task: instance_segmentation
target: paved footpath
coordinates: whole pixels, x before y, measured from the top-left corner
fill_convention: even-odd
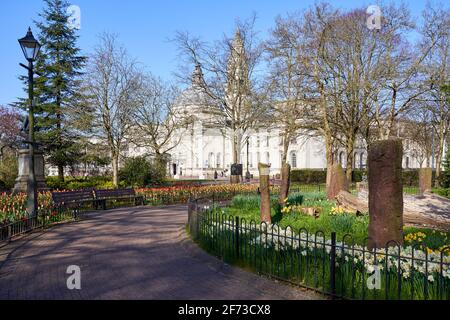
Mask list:
[[[115,209],[104,212],[99,211],[89,214],[88,219],[78,222],[59,225],[42,232],[37,232],[15,241],[0,249],[0,299],[314,299],[321,298],[310,291],[306,291],[273,281],[225,264],[217,259],[206,254],[188,239],[183,231],[187,216],[186,206],[169,206],[164,208],[140,207]],[[67,277],[66,270],[69,265],[78,265],[81,269],[81,290],[68,290],[66,284]]]

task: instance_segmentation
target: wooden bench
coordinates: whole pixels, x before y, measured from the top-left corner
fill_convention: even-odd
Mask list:
[[[136,194],[134,189],[116,189],[100,190],[94,189],[95,198],[105,211],[106,209],[106,202],[109,200],[132,200],[135,205],[144,205],[144,197]]]
[[[93,189],[85,189],[87,190],[72,191],[56,192],[52,192],[52,199],[55,204],[55,206],[61,208],[61,207],[74,209],[78,209],[85,204],[92,204],[96,208],[98,207],[98,203],[95,198]]]

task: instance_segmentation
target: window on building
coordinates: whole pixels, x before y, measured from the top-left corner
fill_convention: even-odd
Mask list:
[[[409,159],[410,161],[409,157],[406,157],[405,162],[405,167],[408,169],[410,165],[410,164],[409,161],[410,163]]]
[[[269,164],[270,164],[270,153],[268,152],[266,152],[266,163]]]
[[[218,153],[216,156],[216,168],[220,168],[221,166],[221,153]]]
[[[258,135],[256,138],[256,147],[259,148],[260,146],[260,138]]]
[[[266,139],[266,147],[269,147],[270,145],[270,136],[267,136]]]
[[[214,166],[215,158],[214,153],[210,152],[212,153],[209,154],[207,167],[210,168],[212,168]]]
[[[291,164],[292,168],[297,168],[297,156],[295,152],[292,152],[291,155]]]
[[[358,153],[354,153],[353,162],[353,168],[357,169],[358,167],[359,160],[357,159],[359,159],[359,155]]]
[[[260,152],[257,152],[256,161],[256,166],[258,166],[258,165],[261,161],[260,156]]]

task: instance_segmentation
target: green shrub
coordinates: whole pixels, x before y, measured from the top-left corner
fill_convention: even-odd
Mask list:
[[[300,193],[296,192],[297,193],[293,193],[289,194],[288,199],[289,204],[294,205],[300,205],[302,204],[304,200],[304,196]]]
[[[0,192],[8,190],[7,189],[6,185],[1,179],[0,181]]]
[[[419,173],[418,169],[404,169],[402,175],[403,185],[406,186],[418,186],[419,182]],[[437,172],[433,171],[432,174],[432,184],[434,185],[436,178],[435,173]]]
[[[233,208],[244,210],[248,210],[259,209],[260,207],[260,196],[258,195],[237,195],[232,199],[232,203],[231,204]],[[277,206],[278,202],[278,198],[276,195],[272,195],[270,201],[271,199],[271,207],[274,208]]]
[[[326,170],[310,169],[302,169],[300,170],[292,170],[291,173],[291,182],[295,182],[305,184],[316,184],[325,183],[326,181]]]
[[[344,234],[347,233],[351,233],[354,225],[356,221],[356,216],[351,214],[342,214],[340,215],[335,216],[330,220],[330,224],[332,231],[333,229],[336,233],[340,233]]]
[[[18,166],[17,159],[14,154],[9,152],[5,152],[2,161],[0,161],[0,190],[8,190],[13,188],[15,183],[15,179],[17,178],[18,170]]]
[[[103,176],[97,176],[95,177],[71,178],[66,178],[64,182],[59,181],[58,177],[46,177],[47,187],[51,189],[66,190],[76,190],[92,188],[101,189],[113,189],[112,179],[111,177]]]
[[[119,174],[120,180],[124,182],[126,186],[135,187],[143,187],[151,185],[159,185],[163,183],[165,176],[165,166],[156,162],[150,161],[143,157],[134,157],[126,160],[124,165]]]
[[[367,177],[367,171],[363,169],[354,169],[352,173],[352,181],[355,182],[359,182],[363,181],[363,177]]]
[[[447,189],[450,188],[450,149],[449,149],[445,158],[443,162],[444,169],[440,177],[440,184],[442,187]]]
[[[326,174],[327,174],[326,170],[318,169],[297,169],[291,171],[291,182],[295,183],[306,184],[326,184]],[[360,169],[355,169],[352,173],[352,182],[362,182],[363,176],[367,175],[367,171]]]
[[[443,188],[439,188],[441,189],[437,189],[433,190],[433,192],[444,197],[450,198],[450,188],[445,189]]]

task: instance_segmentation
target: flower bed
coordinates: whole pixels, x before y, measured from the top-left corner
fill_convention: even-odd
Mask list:
[[[258,185],[242,184],[222,184],[220,185],[196,186],[180,186],[170,187],[137,189],[136,192],[144,196],[147,204],[154,205],[171,204],[186,203],[191,198],[213,198],[217,201],[226,200],[230,200],[234,195],[241,194],[251,194],[256,192],[258,188]]]
[[[27,218],[26,201],[27,195],[22,193],[16,195],[12,195],[4,193],[0,194],[0,225],[11,223]],[[51,210],[53,207],[53,203],[50,192],[46,192],[38,194],[38,203],[39,205],[38,210]]]
[[[228,215],[220,208],[199,212],[198,233],[195,237],[205,250],[230,262],[258,272],[317,289],[329,293],[335,292],[339,296],[350,298],[365,299],[450,299],[450,246],[444,246],[436,250],[424,247],[414,241],[424,240],[427,236],[424,232],[406,236],[406,246],[394,246],[370,251],[366,246],[354,244],[351,235],[338,238],[334,246],[329,233],[319,232],[311,232],[304,228],[294,229],[290,227],[282,228],[277,225],[260,223]],[[369,287],[370,278],[378,273],[379,286]],[[335,252],[334,268],[330,268],[332,263],[331,253],[334,247]],[[335,281],[333,286],[331,280],[331,272],[335,272]]]

